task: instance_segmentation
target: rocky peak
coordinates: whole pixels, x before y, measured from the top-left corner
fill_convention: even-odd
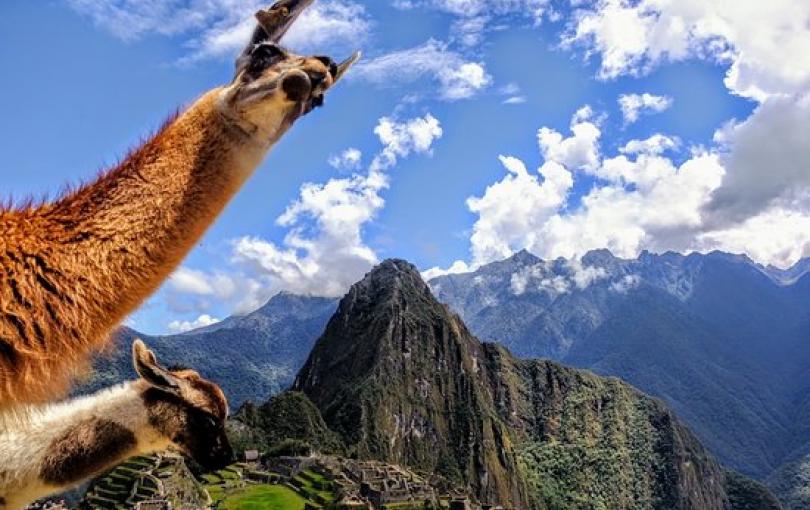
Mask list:
[[[507,260],[510,261],[516,265],[522,266],[526,266],[535,265],[543,260],[531,253],[525,249],[523,249],[513,255]]]
[[[608,249],[599,249],[597,250],[592,250],[586,253],[582,258],[583,265],[601,267],[607,267],[620,260]]]

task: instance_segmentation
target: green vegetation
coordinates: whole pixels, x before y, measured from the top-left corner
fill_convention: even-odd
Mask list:
[[[259,485],[257,486],[252,486],[224,499],[219,508],[223,510],[303,510],[306,504],[306,500],[294,491],[284,486],[278,485],[269,486],[267,485]]]
[[[240,409],[235,418],[250,432],[239,432],[236,427],[232,428],[234,443],[246,443],[245,436],[249,436],[250,447],[266,451],[272,455],[308,455],[312,449],[324,453],[340,453],[344,450],[341,441],[327,426],[318,410],[304,393],[287,391],[271,398],[268,402],[258,407],[248,403]]]

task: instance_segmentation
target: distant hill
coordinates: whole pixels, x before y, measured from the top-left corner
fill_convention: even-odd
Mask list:
[[[108,386],[134,377],[129,348],[135,338],[142,338],[158,355],[161,361],[169,365],[175,364],[191,367],[217,381],[225,390],[233,409],[238,409],[246,400],[260,401],[290,386],[297,371],[301,367],[336,306],[337,299],[298,296],[287,293],[281,293],[272,298],[265,306],[248,315],[232,317],[216,325],[179,335],[152,337],[124,327],[115,335],[116,346],[109,355],[99,357],[94,366],[95,370],[92,378],[78,390],[86,392]]]
[[[599,508],[693,509],[776,509],[780,506],[764,487],[741,476],[726,472],[669,409],[617,379],[608,379],[543,360],[518,360],[501,346],[480,343],[457,316],[437,301],[414,267],[405,261],[387,260],[352,287],[339,306],[295,381],[293,389],[307,395],[319,410],[328,428],[337,433],[353,456],[403,464],[430,472],[435,471],[465,485],[485,503],[499,503],[509,508],[564,509]]]

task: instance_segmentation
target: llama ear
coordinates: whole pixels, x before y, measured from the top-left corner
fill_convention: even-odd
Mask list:
[[[180,387],[177,378],[164,368],[158,364],[155,354],[149,350],[142,340],[136,339],[133,344],[133,360],[135,369],[138,375],[154,387],[174,393],[179,393]]]

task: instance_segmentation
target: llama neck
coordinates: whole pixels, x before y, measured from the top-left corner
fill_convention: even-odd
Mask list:
[[[64,264],[82,273],[81,291],[75,294],[88,297],[81,307],[84,320],[105,332],[115,326],[147,297],[156,290],[189,252],[258,165],[270,146],[259,143],[222,115],[218,106],[220,93],[216,90],[207,94],[114,169],[96,182],[61,200],[45,213],[50,221],[60,225]]]
[[[142,398],[143,389],[139,383],[128,383],[93,395],[33,411],[29,423],[21,423],[16,430],[8,430],[0,434],[0,453],[3,459],[3,468],[0,472],[0,496],[13,503],[18,499],[25,503],[74,486],[113,467],[129,457],[163,450],[170,446],[170,441],[160,436],[149,424],[147,411]]]
[[[131,448],[126,452],[127,456],[150,453],[162,450],[170,445],[170,441],[161,435],[150,425],[148,412],[143,399],[145,386],[142,381],[126,383],[97,393],[90,396],[69,400],[63,403],[45,407],[39,412],[33,412],[32,422],[24,426],[28,429],[36,429],[41,440],[49,444],[53,444],[61,439],[85,433],[87,424],[107,423],[116,425],[108,428],[121,432],[121,437],[116,438],[126,444],[131,444]],[[94,439],[102,442],[110,438],[99,436]],[[131,437],[131,442],[123,435]]]

